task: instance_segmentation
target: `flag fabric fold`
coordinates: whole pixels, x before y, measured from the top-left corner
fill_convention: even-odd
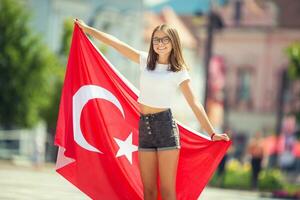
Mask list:
[[[75,24],[61,99],[55,139],[55,143],[59,148],[56,166],[56,171],[92,199],[125,200],[138,200],[143,199],[143,189],[138,166],[138,131],[139,109],[137,100],[138,96],[138,90],[116,70],[113,66],[98,50],[79,27]],[[177,122],[179,126],[181,145],[176,181],[176,192],[179,200],[192,199],[197,199],[225,154],[232,141],[220,141],[214,142],[205,136]]]

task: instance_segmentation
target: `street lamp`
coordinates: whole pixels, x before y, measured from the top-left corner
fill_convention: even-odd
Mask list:
[[[204,57],[205,75],[206,79],[205,86],[205,91],[204,106],[206,110],[207,108],[207,104],[209,88],[209,66],[212,55],[213,49],[212,51],[213,47],[214,31],[217,30],[221,30],[224,26],[223,22],[220,16],[216,12],[211,9],[210,9],[207,15],[207,28],[206,26],[207,37],[205,45]]]

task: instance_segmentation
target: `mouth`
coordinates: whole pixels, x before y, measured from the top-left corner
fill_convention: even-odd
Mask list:
[[[163,48],[157,48],[157,50],[165,50],[167,48],[165,47]]]

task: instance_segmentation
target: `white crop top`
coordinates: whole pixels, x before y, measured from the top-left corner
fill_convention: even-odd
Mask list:
[[[180,83],[185,80],[190,78],[187,70],[185,69],[177,72],[167,71],[168,65],[166,64],[156,64],[155,70],[147,70],[147,59],[148,55],[147,52],[140,52],[140,68],[141,72],[140,79],[140,93],[138,99],[139,103],[153,107],[160,108],[170,108],[172,99],[176,95],[176,91]]]

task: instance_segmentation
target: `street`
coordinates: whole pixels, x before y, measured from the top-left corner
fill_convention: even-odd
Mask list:
[[[1,161],[0,164],[0,186],[1,190],[0,197],[1,200],[52,200],[56,199],[71,200],[87,200],[89,198],[54,171],[54,164],[48,164],[44,167],[40,169],[36,169],[26,166],[19,166],[13,165],[7,162]],[[252,200],[263,199],[267,200],[267,198],[261,198],[257,192],[219,189],[207,187],[203,191],[199,200],[233,200],[237,199],[242,200]]]

